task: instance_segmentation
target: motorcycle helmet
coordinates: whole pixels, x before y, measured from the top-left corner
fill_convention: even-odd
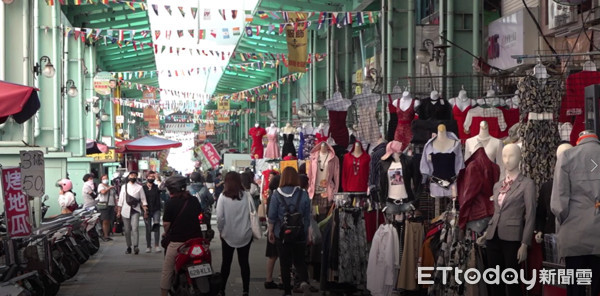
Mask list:
[[[61,188],[63,192],[69,191],[73,189],[72,181],[68,179],[62,179],[57,182],[57,186]]]
[[[170,177],[165,181],[165,185],[167,189],[170,193],[176,193],[181,192],[186,190],[187,184],[187,180],[188,179],[183,176],[179,175],[175,175]]]
[[[190,178],[191,182],[198,183],[203,183],[204,181],[204,179],[202,175],[198,172],[193,172],[192,174],[191,172]]]

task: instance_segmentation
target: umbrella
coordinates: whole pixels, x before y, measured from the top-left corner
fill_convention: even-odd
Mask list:
[[[181,147],[182,143],[154,136],[146,136],[141,138],[130,141],[124,141],[116,145],[120,148],[116,151],[120,153],[137,152],[144,152],[165,150],[170,148],[174,148]]]
[[[0,123],[3,123],[7,120],[8,116],[12,116],[15,121],[20,124],[25,122],[35,114],[40,107],[40,103],[36,88],[15,84],[3,81],[0,81]]]

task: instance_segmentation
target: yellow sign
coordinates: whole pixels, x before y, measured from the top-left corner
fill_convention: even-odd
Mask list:
[[[286,31],[286,37],[288,49],[288,69],[289,73],[293,73],[298,72],[302,73],[306,72],[307,61],[308,57],[307,46],[307,32],[308,34],[306,19],[307,15],[304,13],[293,13],[289,12],[289,17],[291,24],[286,25],[285,29]]]
[[[228,100],[220,100],[222,101],[218,101],[217,106],[219,111],[220,110],[229,110],[230,108],[230,101]]]
[[[94,161],[97,162],[112,162],[116,161],[115,150],[113,149],[108,149],[110,150],[106,153],[89,154],[86,156],[94,158]]]
[[[280,164],[280,171],[283,172],[283,170],[287,167],[293,167],[297,172],[298,170],[298,161],[296,160],[290,160],[286,161],[281,161]]]

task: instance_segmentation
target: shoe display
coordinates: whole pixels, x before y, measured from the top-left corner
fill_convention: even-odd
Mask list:
[[[139,248],[136,246],[134,246],[134,254],[137,255],[139,254]]]
[[[162,249],[159,247],[155,247],[155,252],[158,253],[162,252]]]
[[[131,246],[130,248],[129,246],[126,250],[126,254],[131,254],[132,252]]]
[[[149,248],[146,248],[146,253],[151,253],[151,248],[147,247]]]

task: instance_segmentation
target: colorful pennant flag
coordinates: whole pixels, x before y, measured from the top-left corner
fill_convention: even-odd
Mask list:
[[[362,12],[358,12],[356,13],[357,23],[360,25],[364,24],[363,23],[363,16]]]
[[[172,15],[172,11],[170,5],[165,5],[164,8],[165,6],[165,11],[166,9],[169,14],[170,15]]]
[[[280,18],[277,12],[273,11],[268,12],[270,13],[272,18],[276,20],[280,19]]]
[[[233,30],[233,36],[240,36],[240,27],[235,27],[231,30]]]
[[[160,36],[161,32],[160,30],[155,30],[154,32],[155,36],[155,39],[158,40]]]
[[[232,10],[231,12],[232,16],[232,20],[233,19],[235,20],[237,17],[238,10]]]
[[[189,31],[188,29],[188,32],[192,38],[194,38],[195,30],[194,29],[190,29]]]
[[[223,35],[223,39],[229,39],[230,37],[229,33],[229,29],[228,28],[224,28],[222,29]]]
[[[211,33],[210,33],[213,38],[216,38],[217,36],[217,34],[215,30],[213,29],[211,29]]]
[[[280,24],[279,27],[279,35],[282,35],[284,31],[285,25],[286,24]]]
[[[226,20],[226,14],[225,9],[222,9],[218,10],[220,15],[222,16],[223,20]]]
[[[191,13],[194,20],[196,17],[198,8],[196,7],[191,7]]]
[[[185,13],[184,8],[183,6],[179,6],[178,8],[183,18],[184,17],[185,19]]]
[[[245,10],[245,22],[252,22],[253,20],[252,11],[250,10]]]
[[[259,36],[260,34],[261,27],[262,26],[258,25],[256,27],[256,36]]]
[[[211,20],[211,10],[209,9],[204,9],[203,19],[206,20]]]
[[[253,35],[252,31],[252,27],[248,26],[246,28],[246,34],[248,37],[252,37]]]
[[[74,4],[77,5],[81,5],[82,1],[80,0],[74,0]]]
[[[370,23],[373,24],[374,22],[373,13],[369,11],[368,14],[368,18]]]
[[[259,14],[260,19],[266,19],[268,18],[268,14],[263,11],[258,11],[258,16]]]
[[[184,33],[183,34],[183,30],[177,30],[177,34],[180,39],[182,37]]]

